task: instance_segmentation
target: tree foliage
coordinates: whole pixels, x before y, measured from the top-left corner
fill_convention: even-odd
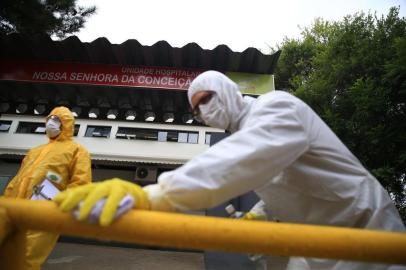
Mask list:
[[[406,178],[406,31],[406,19],[399,17],[399,8],[393,7],[386,16],[379,17],[374,14],[357,13],[337,22],[326,22],[318,18],[310,28],[305,28],[299,40],[287,39],[279,46],[282,52],[275,75],[277,88],[284,89],[293,93],[308,103],[329,125],[350,149],[381,183],[388,191],[406,222],[406,196],[405,192]]]
[[[88,17],[95,13],[96,9],[94,6],[87,8],[76,5],[76,0],[2,0],[0,4],[0,33],[6,34],[15,33],[15,32],[28,35],[41,34],[54,35],[59,38],[65,37],[69,34],[77,32],[83,27]]]

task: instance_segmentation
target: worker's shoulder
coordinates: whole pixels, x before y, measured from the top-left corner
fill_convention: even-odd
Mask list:
[[[68,146],[70,148],[76,149],[76,151],[87,152],[88,152],[87,148],[73,139],[70,140],[65,142]]]
[[[293,99],[297,99],[296,97],[288,92],[281,90],[274,90],[267,93],[268,94],[263,95],[264,97],[267,96],[270,98],[280,98]]]
[[[88,159],[90,160],[90,156],[91,156],[90,152],[88,151],[86,147],[76,142],[75,141],[74,148],[75,150],[74,154],[75,156],[83,158]]]
[[[263,95],[258,98],[259,102],[261,102],[268,103],[266,102],[272,103],[276,103],[281,102],[285,103],[287,102],[293,104],[301,104],[303,103],[300,99],[289,93],[284,91],[279,90],[275,90]]]
[[[75,142],[75,144],[77,147],[79,149],[84,152],[88,152],[87,148],[81,144],[77,142]]]
[[[30,149],[29,149],[27,154],[31,154],[42,151],[42,149],[46,146],[48,145],[46,144],[42,144],[37,146],[36,146]]]

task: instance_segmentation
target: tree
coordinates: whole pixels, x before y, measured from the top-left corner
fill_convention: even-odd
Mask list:
[[[96,9],[94,6],[87,8],[76,5],[76,0],[2,0],[0,4],[0,33],[6,34],[15,33],[15,32],[28,35],[41,34],[54,35],[59,38],[63,38],[70,34],[77,32],[83,27],[88,17],[95,13]]]
[[[277,87],[283,87],[303,99],[323,118],[342,140],[388,191],[406,222],[406,104],[406,18],[399,18],[399,8],[391,8],[387,16],[377,17],[376,15],[360,13],[349,16],[338,22],[323,22],[318,20],[309,28],[302,32],[302,40],[286,39],[281,46],[282,52],[278,69],[275,74]]]
[[[305,84],[308,80],[313,70],[313,61],[318,54],[323,51],[328,43],[329,34],[334,28],[334,24],[327,22],[320,18],[317,18],[311,28],[305,28],[301,34],[303,39],[293,39],[285,38],[281,46],[278,46],[278,50],[282,50],[282,53],[275,71],[278,88],[293,92]]]

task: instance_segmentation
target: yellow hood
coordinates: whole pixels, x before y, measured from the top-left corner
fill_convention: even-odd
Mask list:
[[[68,108],[61,106],[62,107],[57,107],[53,109],[50,113],[47,118],[52,115],[54,115],[58,116],[61,121],[62,126],[61,127],[61,133],[55,138],[49,140],[55,140],[59,141],[68,140],[72,139],[74,131],[74,117],[72,113]]]

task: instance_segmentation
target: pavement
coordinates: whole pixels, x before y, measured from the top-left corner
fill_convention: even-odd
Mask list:
[[[203,253],[197,252],[164,251],[162,250],[144,249],[129,247],[120,247],[84,244],[58,242],[56,246],[46,262],[41,269],[44,270],[131,270],[135,269],[140,270],[156,270],[160,269],[183,270],[205,270]]]

